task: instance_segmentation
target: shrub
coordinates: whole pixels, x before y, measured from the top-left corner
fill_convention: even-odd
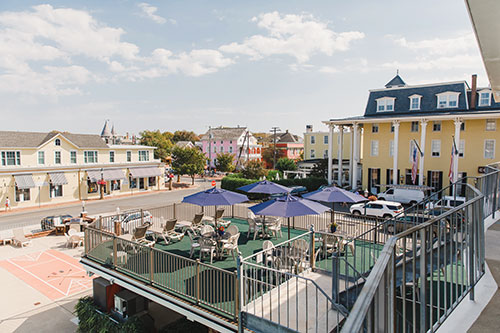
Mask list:
[[[276,164],[276,169],[282,171],[293,171],[297,170],[297,166],[294,160],[284,157],[278,160]]]
[[[259,179],[267,174],[265,170],[262,162],[257,160],[249,160],[245,165],[241,172],[245,178],[250,179]]]
[[[306,187],[309,192],[312,191],[317,190],[320,186],[325,185],[327,184],[327,180],[323,178],[315,177],[307,177],[309,178],[299,179],[282,179],[275,182],[277,183],[286,186],[290,187],[293,186],[302,186]]]
[[[258,180],[254,179],[250,179],[231,177],[226,176],[222,179],[221,184],[221,188],[227,190],[244,194],[251,200],[259,200],[263,199],[268,196],[267,194],[253,193],[248,193],[243,191],[237,190],[237,188],[257,182]]]

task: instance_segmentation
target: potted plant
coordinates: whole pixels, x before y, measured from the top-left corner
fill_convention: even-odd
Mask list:
[[[336,232],[338,227],[337,223],[333,222],[332,222],[329,227],[329,231],[332,233],[335,233]]]
[[[224,234],[225,232],[225,230],[223,226],[219,226],[221,227],[218,227],[217,232],[221,238]]]

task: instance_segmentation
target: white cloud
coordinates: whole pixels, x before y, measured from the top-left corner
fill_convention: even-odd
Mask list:
[[[338,73],[340,71],[336,68],[331,66],[322,66],[319,70],[319,72],[323,73],[332,74]]]
[[[308,61],[312,55],[321,53],[330,56],[335,52],[348,50],[352,41],[364,38],[364,33],[356,31],[342,32],[338,33],[328,28],[327,24],[316,19],[311,15],[307,14],[297,15],[292,14],[286,15],[282,15],[276,11],[274,12],[262,14],[251,19],[261,28],[267,30],[267,35],[254,35],[246,39],[241,43],[234,42],[220,47],[220,50],[227,53],[235,53],[249,55],[252,59],[257,60],[267,56],[282,54],[292,56],[300,63]]]
[[[405,37],[397,38],[393,36],[387,36],[393,39],[396,44],[405,48],[418,52],[426,52],[430,54],[443,55],[448,54],[452,54],[476,49],[476,40],[474,34],[470,32],[460,34],[456,37],[446,38],[437,38],[418,41],[408,41]]]
[[[482,66],[481,59],[478,55],[458,54],[459,55],[436,57],[417,57],[415,60],[407,62],[402,62],[396,61],[382,64],[382,67],[409,70],[438,70],[461,69],[474,69]]]
[[[137,7],[141,8],[143,14],[155,22],[159,24],[163,24],[167,22],[168,21],[164,18],[160,16],[155,14],[157,11],[157,7],[155,7],[147,3],[139,3]],[[172,20],[175,22],[172,24],[176,24],[175,20]]]

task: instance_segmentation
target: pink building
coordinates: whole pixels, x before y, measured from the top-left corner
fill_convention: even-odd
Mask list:
[[[246,127],[222,127],[212,128],[201,137],[201,147],[207,158],[211,160],[212,166],[215,166],[217,155],[219,153],[230,153],[235,156],[234,163],[239,159],[242,163],[247,160],[261,160],[261,145],[257,144],[257,139],[250,133]]]

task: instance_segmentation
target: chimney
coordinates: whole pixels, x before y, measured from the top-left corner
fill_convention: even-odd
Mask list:
[[[306,133],[311,133],[313,130],[313,126],[311,125],[306,125]]]
[[[477,84],[477,74],[472,74],[471,92],[470,109],[474,109],[476,108]]]

